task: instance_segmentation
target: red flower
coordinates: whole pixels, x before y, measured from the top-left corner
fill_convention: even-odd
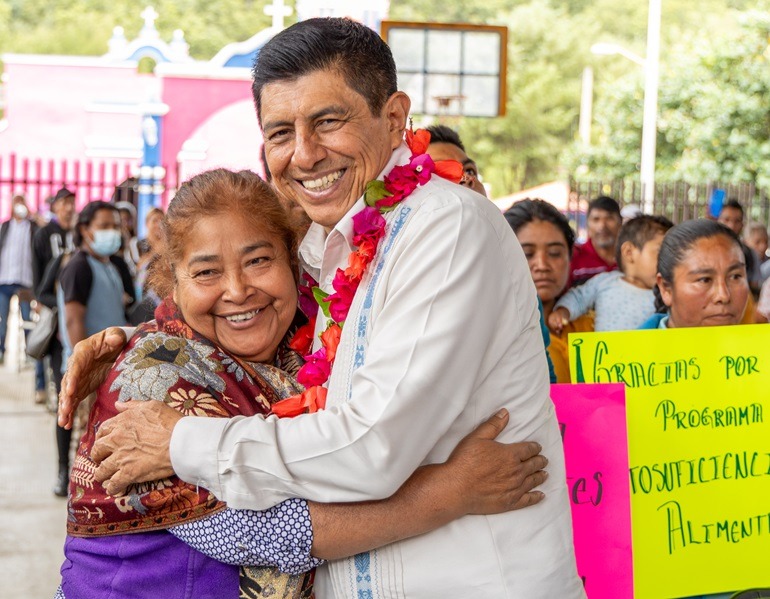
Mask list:
[[[331,365],[327,357],[326,348],[322,348],[313,354],[306,356],[306,362],[299,371],[297,375],[297,379],[303,386],[308,387],[323,384],[329,378],[331,371]]]
[[[462,179],[464,173],[464,169],[461,163],[454,160],[443,160],[435,162],[435,173],[441,177],[455,183],[459,183]]]
[[[336,322],[326,329],[321,335],[321,340],[329,362],[333,363],[335,359],[338,346],[340,342],[342,329]]]
[[[369,240],[364,240],[359,246],[356,253],[360,255],[367,265],[371,262],[375,255],[377,250],[377,242]]]
[[[352,281],[360,281],[366,268],[371,260],[367,260],[362,254],[357,251],[351,253],[349,256],[348,266],[344,272],[345,277]]]
[[[424,129],[419,129],[413,132],[409,130],[406,131],[405,139],[407,144],[413,155],[417,155],[424,154],[427,150],[431,137],[430,132]]]
[[[297,352],[303,356],[309,353],[312,346],[316,319],[312,318],[309,322],[302,326],[297,330],[289,343],[289,348]]]
[[[271,407],[271,412],[279,417],[293,417],[305,413],[312,413],[325,408],[327,393],[327,389],[321,386],[315,386],[305,390],[302,394],[293,396],[275,403]]]

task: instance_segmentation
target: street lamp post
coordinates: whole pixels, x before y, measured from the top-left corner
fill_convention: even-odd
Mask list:
[[[661,0],[650,0],[649,5],[648,23],[647,54],[644,67],[645,73],[644,102],[640,174],[644,213],[652,214],[654,208],[657,123],[657,116],[659,72],[660,25],[661,19]]]
[[[661,18],[661,0],[649,0],[647,47],[647,57],[643,58],[627,50],[616,44],[608,43],[597,43],[590,48],[593,54],[609,55],[619,54],[644,68],[644,93],[640,174],[642,193],[643,211],[649,214],[653,213],[655,192],[655,175],[659,73],[660,28]]]

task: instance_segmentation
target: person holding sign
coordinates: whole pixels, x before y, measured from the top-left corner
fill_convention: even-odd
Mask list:
[[[712,326],[741,324],[747,304],[749,292],[745,261],[739,239],[732,230],[719,223],[704,219],[684,221],[670,230],[666,235],[661,246],[658,261],[657,285],[654,289],[657,313],[641,326],[642,329]]]
[[[733,325],[740,324],[746,308],[749,292],[744,255],[738,238],[733,231],[720,223],[704,219],[684,221],[666,233],[659,253],[657,283],[654,289],[658,313],[648,320],[641,328],[670,328]],[[733,593],[700,596],[696,598],[725,599]]]

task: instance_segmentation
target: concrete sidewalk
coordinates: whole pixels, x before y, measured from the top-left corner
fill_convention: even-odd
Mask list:
[[[18,355],[10,351],[6,353],[6,363],[0,367],[0,468],[0,596],[4,599],[51,599],[59,583],[59,570],[62,563],[66,521],[66,499],[55,497],[52,491],[57,471],[55,432],[55,416],[47,411],[46,406],[34,404],[34,368],[27,365],[18,366]],[[9,351],[14,337],[12,327],[9,339]]]

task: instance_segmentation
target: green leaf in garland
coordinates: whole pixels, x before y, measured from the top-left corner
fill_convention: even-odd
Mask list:
[[[376,180],[366,184],[364,197],[366,205],[374,207],[376,202],[384,198],[389,197],[392,195],[385,187],[384,181]]]
[[[393,204],[395,205],[385,206],[377,206],[378,210],[382,214],[395,210],[398,206],[397,204]]]
[[[313,295],[316,301],[320,307],[323,313],[327,318],[331,319],[329,304],[327,300],[329,294],[320,289],[320,287],[313,287],[312,290]]]

